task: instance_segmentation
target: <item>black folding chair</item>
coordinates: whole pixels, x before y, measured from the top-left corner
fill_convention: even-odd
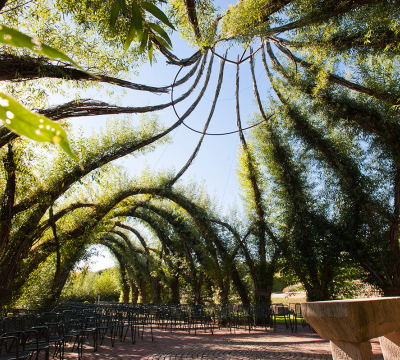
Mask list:
[[[115,324],[113,321],[113,317],[110,315],[97,314],[97,319],[97,326],[96,324],[99,339],[101,338],[100,344],[102,344],[107,333],[108,331],[111,339],[111,346],[114,347],[115,339],[115,334],[116,330],[115,328]]]
[[[31,351],[24,350],[21,347],[21,340],[20,336],[16,335],[10,335],[4,334],[0,336],[0,360],[22,360],[26,359],[32,355]]]
[[[64,326],[62,320],[61,322],[60,314],[53,312],[43,312],[42,317],[43,325],[48,328],[48,335],[50,343],[55,347],[53,357],[57,356],[59,354],[61,360],[63,360],[64,354]]]
[[[82,330],[82,347],[84,342],[85,336],[89,339],[90,334],[91,335],[93,339],[93,351],[97,351],[98,334],[97,323],[96,318],[93,316],[85,318],[84,326]]]
[[[64,346],[65,346],[67,342],[74,340],[72,351],[74,351],[75,345],[77,345],[78,359],[82,359],[82,328],[81,323],[79,320],[75,319],[70,319],[72,320],[65,321],[64,324]]]
[[[134,323],[135,328],[136,327],[139,337],[140,335],[140,327],[142,327],[142,339],[143,341],[144,331],[144,327],[146,326],[150,326],[150,330],[152,339],[152,341],[154,341],[154,337],[152,329],[152,319],[146,310],[142,308],[143,309],[138,309],[133,319]],[[136,335],[136,331],[135,329],[135,333]]]
[[[276,332],[277,321],[275,320],[279,319],[283,318],[285,323],[286,329],[289,329],[289,325],[292,333],[293,333],[293,326],[291,320],[291,316],[290,318],[291,313],[290,309],[282,304],[275,304],[277,305],[272,305],[272,313],[274,328],[274,332]]]

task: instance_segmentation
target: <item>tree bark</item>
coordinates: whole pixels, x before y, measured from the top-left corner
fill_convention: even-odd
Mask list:
[[[138,301],[139,293],[139,289],[134,281],[131,281],[131,286],[132,292],[131,303],[136,304]]]

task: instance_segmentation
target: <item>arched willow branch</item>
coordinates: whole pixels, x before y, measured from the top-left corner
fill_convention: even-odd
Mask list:
[[[77,209],[86,208],[90,207],[91,208],[95,208],[99,206],[97,204],[89,203],[74,203],[76,204],[72,204],[56,213],[53,217],[53,221],[56,222],[63,218],[64,216],[68,215],[73,211]],[[35,233],[34,238],[39,239],[42,235],[51,225],[49,220],[44,220],[41,224],[37,229]]]
[[[254,162],[243,133],[241,124],[239,104],[239,67],[237,64],[236,79],[236,103],[237,125],[239,129],[239,135],[243,150],[245,154],[246,158],[246,163],[252,189],[253,193],[253,199],[257,217],[257,227],[259,242],[259,250],[262,266],[265,266],[266,262],[266,254],[265,223],[265,215],[264,210],[262,205],[261,192],[257,180],[255,173]],[[254,73],[254,61],[252,55],[250,58],[250,66],[252,70],[253,78],[255,84]],[[264,121],[268,121],[264,113]],[[250,49],[251,54],[253,49]]]
[[[193,160],[196,156],[199,150],[205,133],[207,129],[208,125],[211,120],[213,111],[215,107],[216,99],[214,101],[214,107],[212,107],[212,112],[210,115],[203,133],[203,135],[190,158],[181,170],[177,174],[174,178],[169,181],[165,188],[169,188],[173,186],[176,182],[186,171],[190,166]],[[195,101],[189,108],[182,117],[179,118],[178,122],[183,123],[183,119],[184,121],[196,107],[200,101],[203,97],[209,81],[212,69],[213,59],[213,55],[212,56],[208,68],[204,85],[200,93]],[[150,200],[149,198],[143,202],[139,203],[136,207],[137,208]],[[217,84],[216,96],[219,95],[220,85],[219,83],[219,89]],[[223,67],[221,64],[220,76],[221,78],[223,71]]]
[[[215,219],[211,219],[211,221],[224,227],[230,231],[240,246],[245,256],[247,264],[248,264],[253,280],[255,277],[255,272],[254,261],[250,254],[249,250],[246,244],[245,245],[245,241],[254,229],[254,225],[250,227],[245,235],[242,240],[239,234],[231,225],[226,222]]]
[[[20,136],[11,131],[6,127],[4,126],[0,126],[0,148],[1,148],[12,141],[13,140],[19,137]],[[183,77],[177,81],[175,82],[174,86],[178,86],[184,83],[190,79],[193,76],[197,69],[200,63],[200,59],[199,57],[195,64],[189,72]],[[173,86],[171,85],[163,87],[160,89],[167,89]],[[52,120],[56,120],[58,119],[54,119]]]
[[[279,37],[275,37],[277,41],[283,45],[295,48],[304,48],[310,46],[325,47],[327,46],[332,47],[337,50],[347,50],[365,48],[372,48],[381,49],[386,51],[390,51],[398,46],[399,36],[394,31],[387,29],[375,29],[372,33],[366,32],[351,33],[348,35],[344,34],[334,35],[330,38],[326,40],[314,40],[307,42],[292,41]],[[366,41],[367,37],[369,41]]]
[[[106,233],[109,234],[114,234],[120,237],[123,241],[125,246],[128,247],[129,250],[132,254],[136,252],[139,253],[147,255],[151,255],[143,251],[138,252],[140,251],[137,249],[135,249],[132,243],[127,235],[121,231],[118,230],[114,228]]]
[[[397,104],[396,98],[393,97],[387,94],[380,94],[373,90],[347,80],[342,77],[335,75],[336,74],[327,73],[327,79],[333,83],[340,85],[355,91],[369,95],[385,102],[391,105]],[[282,46],[276,43],[277,48],[290,59],[294,61],[304,68],[311,71],[315,74],[318,74],[318,71],[313,64],[310,63],[295,56]]]
[[[51,197],[55,199],[62,195],[73,183],[92,171],[100,167],[105,164],[138,150],[162,138],[181,125],[182,121],[191,114],[201,99],[209,82],[206,80],[198,97],[181,118],[166,130],[150,138],[141,141],[135,144],[130,143],[110,153],[101,154],[101,157],[95,159],[91,159],[82,165],[84,170],[77,165],[74,168],[64,179],[60,180],[59,184],[62,184],[61,188],[54,187],[52,195],[47,191],[40,190],[41,194],[36,194],[30,198],[24,200],[14,207],[14,214],[24,211],[41,201],[40,199],[47,199]],[[208,72],[212,71],[210,65],[208,68]],[[204,69],[205,63],[204,65],[200,70]]]
[[[193,279],[197,278],[197,272],[195,264],[192,256],[191,251],[193,251],[196,256],[197,260],[202,264],[204,263],[204,254],[200,251],[197,248],[199,244],[196,240],[197,239],[197,235],[190,226],[186,222],[182,222],[181,215],[175,215],[171,212],[167,211],[161,207],[157,207],[149,202],[140,203],[140,207],[142,207],[149,210],[163,218],[166,221],[173,227],[175,232],[179,234],[184,252],[184,254],[191,269]],[[128,210],[121,211],[119,212],[117,211],[114,216],[117,217],[126,216],[135,217],[136,213],[137,206],[133,206]]]
[[[178,179],[183,175],[190,166],[197,155],[205,136],[205,134],[208,128],[213,115],[220,92],[222,84],[223,78],[223,74],[225,62],[223,59],[220,64],[220,68],[217,86],[215,91],[215,95],[209,115],[203,130],[203,133],[193,153],[184,166],[176,175],[169,184],[169,186],[173,186]]]
[[[176,81],[173,85],[169,85],[168,88],[172,88],[172,86],[178,86],[184,83],[193,76],[197,69],[200,63],[201,57],[198,57],[198,58],[191,70],[183,77],[179,80]]]
[[[296,134],[311,147],[320,152],[324,157],[326,162],[337,175],[342,189],[347,194],[354,204],[349,212],[354,220],[345,225],[340,229],[344,243],[346,249],[350,249],[355,246],[359,249],[363,249],[363,258],[367,263],[372,261],[369,250],[365,248],[365,243],[357,237],[360,225],[365,222],[368,224],[372,238],[376,240],[376,248],[380,249],[379,240],[378,228],[375,217],[380,206],[369,195],[367,189],[369,185],[365,177],[351,158],[337,148],[334,142],[322,136],[299,111],[285,100],[279,90],[275,85],[264,58],[264,64],[274,90],[278,97],[287,109],[287,114],[290,118]],[[382,268],[386,270],[383,253],[380,258]],[[380,277],[375,277],[378,283],[381,281]],[[363,213],[364,219],[361,216]]]
[[[400,137],[400,126],[393,122],[389,122],[384,120],[380,112],[370,106],[366,106],[347,97],[337,97],[327,94],[314,94],[312,86],[305,85],[295,80],[288,75],[273,53],[269,43],[267,43],[267,52],[275,68],[288,82],[292,86],[299,89],[305,94],[314,99],[318,97],[318,101],[325,104],[329,108],[334,108],[336,112],[341,112],[343,117],[355,123],[368,133],[374,134],[378,136],[381,145],[389,149],[395,157],[397,163],[400,164],[400,145],[398,141]]]
[[[201,50],[200,50],[195,53],[190,57],[185,59],[180,59],[162,45],[153,37],[151,39],[152,42],[163,55],[168,59],[167,63],[174,65],[181,66],[189,66],[196,62],[201,56],[202,52]]]
[[[376,0],[353,0],[349,1],[345,0],[329,0],[321,2],[323,8],[313,12],[306,16],[293,22],[280,26],[268,30],[266,36],[274,35],[288,31],[298,29],[307,26],[316,25],[320,24],[325,21],[338,16],[346,13],[356,8],[367,5],[376,3]]]
[[[144,238],[140,233],[139,231],[138,231],[134,228],[128,225],[124,224],[120,222],[116,222],[116,226],[117,226],[130,231],[131,232],[135,234],[135,235],[139,240],[147,256],[151,257],[149,249],[146,242]]]
[[[144,113],[162,110],[172,105],[172,102],[158,105],[141,107],[122,107],[95,100],[87,99],[76,101],[71,101],[67,103],[38,111],[39,113],[44,115],[53,120],[58,120],[66,118],[86,116],[121,114]],[[188,91],[174,101],[173,104],[176,104],[186,99],[193,91],[197,85],[203,73],[207,58],[207,52],[205,52],[201,66],[197,76],[193,84]]]
[[[99,74],[94,77],[87,73],[77,69],[67,64],[60,63],[56,65],[46,58],[34,58],[27,56],[19,56],[7,53],[0,53],[0,59],[1,63],[0,70],[0,81],[9,80],[20,81],[33,80],[41,78],[57,78],[67,80],[89,80],[95,82],[101,82],[135,90],[152,92],[153,93],[168,93],[168,90],[163,87],[155,87],[134,83],[124,80]]]
[[[221,240],[212,227],[210,227],[204,211],[188,199],[180,198],[178,202],[167,197],[178,205],[188,211],[190,215],[203,235],[206,243],[210,241],[215,245],[223,261],[224,265],[230,272],[235,285],[242,299],[243,303],[247,303],[249,300],[247,292],[241,279],[234,260],[239,249],[239,246],[230,254]],[[167,212],[148,203],[142,206],[147,208],[158,215],[170,224],[180,235],[186,258],[193,261],[188,248],[189,243],[187,240],[189,237],[192,248],[201,264],[204,264],[205,256],[195,249],[197,244],[193,240],[187,227],[181,223],[180,217],[175,217]],[[141,214],[137,214],[137,207],[133,207],[128,211],[118,213],[118,216],[135,216],[146,221],[154,228],[150,221]],[[195,281],[195,286],[200,286],[201,281],[197,277],[194,263],[191,267],[192,276]],[[218,269],[219,265],[215,257],[212,256],[215,265]],[[189,212],[185,204],[192,210]],[[212,244],[210,243],[207,246],[208,250]],[[165,240],[160,239],[160,233],[159,238],[164,244]],[[170,249],[172,244],[167,244]]]

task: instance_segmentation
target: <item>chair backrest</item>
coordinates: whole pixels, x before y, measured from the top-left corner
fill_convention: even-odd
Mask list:
[[[97,326],[97,321],[96,317],[87,317],[85,320],[85,328],[87,329],[92,328],[96,328]]]
[[[5,317],[3,320],[3,329],[5,333],[11,333],[21,331],[21,321],[20,317],[14,316],[12,317]]]
[[[281,316],[287,315],[289,312],[289,308],[283,305],[278,305],[280,306],[276,306],[276,315]]]
[[[75,310],[64,310],[62,313],[63,322],[65,323],[71,321],[71,320],[75,320],[77,319],[77,315]]]
[[[37,324],[35,323],[36,317],[32,314],[26,314],[20,316],[20,326],[22,331],[25,331],[30,329]]]
[[[43,322],[44,324],[57,323],[60,321],[59,318],[59,314],[55,312],[44,312],[42,315]]]
[[[69,320],[69,321],[65,323],[64,327],[65,331],[65,334],[70,334],[74,332],[79,332],[81,329],[81,324],[79,320],[76,320],[72,319],[74,320]]]
[[[302,303],[296,303],[295,306],[295,312],[296,316],[300,317],[301,315],[302,317],[301,304]]]
[[[0,337],[0,354],[3,353],[7,352],[8,353],[0,356],[3,358],[8,359],[14,359],[19,357],[16,357],[16,353],[22,350],[19,346],[20,342],[17,336],[11,336],[3,335],[1,336]]]
[[[265,317],[268,313],[268,306],[265,304],[255,304],[254,307],[254,316],[258,318],[263,317]]]
[[[95,326],[110,326],[118,320],[114,317],[110,315],[99,315],[101,316],[97,316],[97,325]]]

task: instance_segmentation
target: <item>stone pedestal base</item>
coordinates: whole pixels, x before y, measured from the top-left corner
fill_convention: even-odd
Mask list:
[[[379,337],[380,343],[382,349],[382,353],[385,360],[396,360],[400,359],[400,333],[396,332],[393,332],[393,333],[385,335],[386,336]]]
[[[375,360],[372,352],[372,347],[370,342],[364,342],[360,343],[331,340],[332,356],[334,360]]]

